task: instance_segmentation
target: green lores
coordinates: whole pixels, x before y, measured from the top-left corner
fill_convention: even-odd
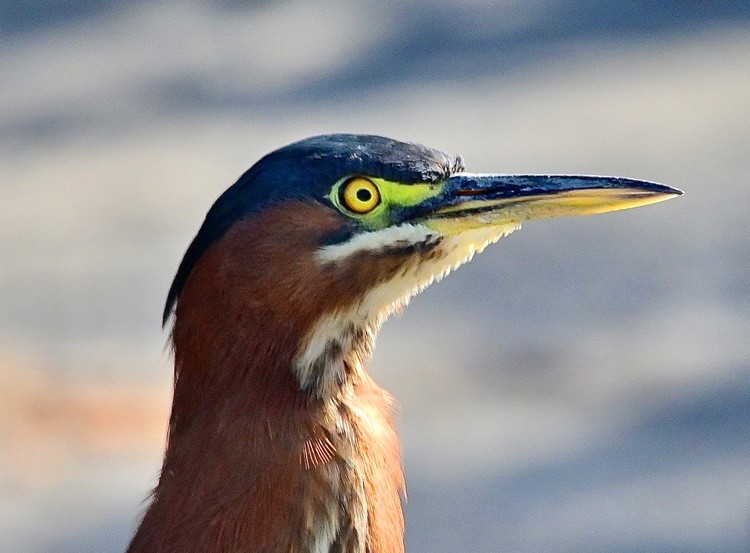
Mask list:
[[[392,216],[394,211],[417,206],[429,199],[439,196],[444,188],[446,182],[423,184],[405,184],[389,181],[381,178],[369,177],[348,177],[337,182],[333,187],[329,195],[329,199],[339,210],[347,215],[360,221],[364,227],[370,230],[380,230],[397,223]]]

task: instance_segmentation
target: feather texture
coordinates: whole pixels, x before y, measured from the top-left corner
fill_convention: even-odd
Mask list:
[[[130,553],[203,552],[296,552],[397,553],[403,551],[403,522],[400,497],[403,485],[399,445],[392,418],[393,401],[367,375],[360,362],[369,355],[369,340],[355,334],[340,353],[342,378],[333,395],[323,398],[302,389],[291,365],[305,338],[320,316],[320,305],[344,307],[382,276],[373,267],[322,266],[314,256],[320,237],[342,225],[341,216],[314,203],[290,201],[234,225],[223,238],[210,247],[196,265],[184,287],[176,308],[173,338],[175,357],[175,385],[167,448],[161,476],[148,509],[129,549]]]

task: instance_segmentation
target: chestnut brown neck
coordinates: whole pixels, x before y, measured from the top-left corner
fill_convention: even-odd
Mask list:
[[[193,270],[177,304],[173,334],[175,357],[175,388],[168,440],[161,476],[151,504],[130,547],[129,552],[294,552],[389,553],[403,551],[403,522],[400,499],[403,486],[399,446],[391,415],[392,399],[369,378],[359,361],[370,344],[351,342],[352,350],[343,354],[346,378],[334,399],[321,399],[301,388],[291,366],[308,333],[320,316],[316,305],[339,305],[349,299],[341,293],[353,289],[339,281],[352,278],[350,269],[330,268],[324,273],[311,254],[321,237],[310,232],[311,227],[322,233],[335,230],[338,220],[312,206],[300,204],[282,226],[290,236],[279,237],[280,224],[270,225],[260,217],[236,224],[222,240],[210,248]],[[297,250],[278,251],[276,242],[299,244]],[[266,216],[277,217],[283,214],[270,212]]]

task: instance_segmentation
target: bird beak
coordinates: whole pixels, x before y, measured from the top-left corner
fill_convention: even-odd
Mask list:
[[[615,177],[536,175],[477,175],[459,172],[444,181],[442,191],[414,208],[414,218],[422,220],[427,226],[446,233],[454,233],[481,227],[520,223],[527,220],[568,216],[591,215],[641,206],[666,200],[682,194],[681,190],[651,182]]]

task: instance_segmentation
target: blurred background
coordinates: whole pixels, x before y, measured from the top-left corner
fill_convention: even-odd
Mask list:
[[[647,208],[591,218],[532,222],[426,292],[384,327],[370,369],[399,400],[409,494],[406,510],[409,552],[740,552],[750,548],[750,8],[745,1],[531,0],[324,1],[186,2],[34,0],[0,3],[0,550],[11,552],[121,552],[127,545],[158,475],[170,400],[171,362],[160,317],[166,292],[183,252],[213,200],[262,154],[304,136],[330,132],[378,133],[463,154],[472,172],[614,174],[663,182],[687,190],[684,197]]]

